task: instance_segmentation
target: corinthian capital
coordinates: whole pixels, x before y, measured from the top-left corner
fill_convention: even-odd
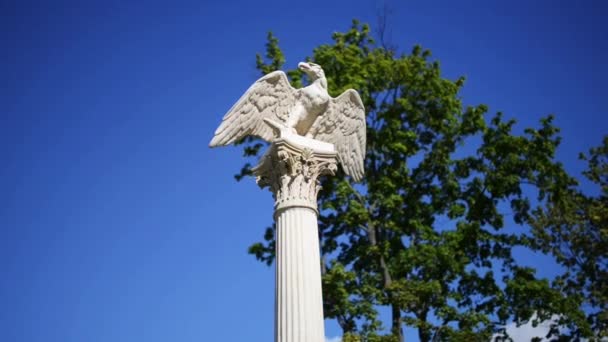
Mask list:
[[[322,175],[328,174],[333,175],[337,169],[337,160],[333,145],[315,140],[289,134],[286,134],[273,142],[270,148],[261,159],[259,164],[253,170],[257,183],[261,188],[269,187],[275,200],[275,208],[277,212],[282,209],[290,207],[306,207],[317,211],[317,194],[321,188],[319,178]]]

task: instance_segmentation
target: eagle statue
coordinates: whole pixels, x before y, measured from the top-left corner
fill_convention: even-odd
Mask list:
[[[365,110],[359,94],[354,89],[349,89],[336,98],[329,96],[327,81],[323,70],[319,65],[308,62],[300,62],[297,67],[308,76],[310,84],[304,88],[296,89],[291,86],[284,71],[274,71],[257,80],[225,115],[210,144],[211,147],[227,145],[238,141],[246,136],[253,135],[272,143],[275,138],[274,130],[288,129],[292,133],[333,144],[337,152],[338,160],[346,174],[351,176],[356,181],[360,181],[364,173],[364,161],[366,145],[366,125]]]

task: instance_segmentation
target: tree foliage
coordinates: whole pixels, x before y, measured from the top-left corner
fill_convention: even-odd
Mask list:
[[[322,261],[324,308],[326,318],[336,319],[343,330],[345,341],[403,341],[403,326],[416,329],[421,341],[444,340],[464,341],[489,340],[510,321],[523,323],[534,317],[541,319],[568,312],[586,319],[581,307],[582,300],[564,296],[585,288],[586,293],[599,292],[598,301],[606,303],[605,288],[596,288],[588,281],[574,280],[576,286],[567,282],[578,273],[567,273],[561,278],[562,288],[537,277],[534,269],[521,265],[513,254],[514,246],[554,253],[563,264],[572,263],[572,255],[562,255],[561,244],[548,238],[553,232],[543,227],[559,230],[561,226],[544,222],[554,216],[542,210],[552,199],[565,198],[575,183],[553,157],[560,140],[551,116],[542,119],[537,128],[528,128],[518,135],[514,130],[515,121],[505,119],[501,113],[490,116],[486,105],[464,106],[459,95],[465,78],[450,80],[442,77],[439,62],[432,59],[430,51],[417,45],[406,55],[374,43],[368,26],[355,21],[347,32],[332,34],[333,43],[315,47],[310,59],[324,68],[332,97],[352,87],[360,93],[367,111],[367,152],[365,164],[366,175],[362,184],[354,184],[343,173],[322,180],[323,189],[319,195],[320,214],[319,221]],[[285,60],[276,37],[269,33],[265,56],[257,55],[257,67],[264,74],[282,68]],[[264,241],[250,246],[250,253],[270,265],[274,259],[274,232],[272,227],[266,230]],[[596,221],[605,242],[606,202],[589,207],[589,217]],[[257,157],[264,144],[248,138],[245,142],[245,156]],[[302,86],[302,76],[296,69],[287,72],[294,86]],[[597,254],[578,267],[589,267],[603,254]],[[390,320],[382,323],[379,311],[389,312]],[[591,327],[581,327],[580,334],[590,337]],[[238,178],[250,173],[247,163]],[[580,226],[583,241],[586,227]]]
[[[593,184],[599,188],[599,193],[595,195],[586,194],[576,188],[568,188],[564,194],[554,194],[555,199],[545,208],[538,208],[534,214],[533,228],[534,244],[539,250],[554,256],[558,263],[563,266],[563,272],[553,281],[553,285],[568,297],[571,305],[585,307],[585,314],[579,313],[561,316],[554,328],[560,326],[568,328],[567,334],[562,331],[562,335],[567,335],[571,338],[585,337],[608,338],[608,135],[601,146],[591,149],[588,155],[582,154],[580,158],[589,164],[583,175]]]

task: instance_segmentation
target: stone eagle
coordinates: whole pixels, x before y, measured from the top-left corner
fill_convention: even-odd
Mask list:
[[[346,174],[351,176],[355,181],[360,181],[364,173],[364,161],[366,145],[366,125],[365,110],[359,94],[351,88],[334,99],[328,94],[327,83],[323,69],[318,64],[302,62],[297,65],[308,77],[311,83],[304,88],[296,89],[291,86],[285,73],[281,71],[275,71],[264,76],[255,82],[225,115],[210,144],[211,147],[231,144],[250,134],[271,142],[276,138],[272,130],[285,128],[299,135],[333,144],[337,152],[338,160]]]

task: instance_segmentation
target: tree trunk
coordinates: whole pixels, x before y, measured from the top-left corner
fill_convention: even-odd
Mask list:
[[[419,338],[421,342],[430,342],[432,337],[431,334],[431,330],[427,327],[423,326],[418,329],[419,337]],[[424,313],[418,316],[418,319],[422,321],[427,322],[427,315],[428,311],[425,311]]]
[[[392,334],[398,337],[398,342],[404,342],[404,338],[402,329],[401,318],[401,314],[399,306],[395,304],[393,304],[391,299],[392,321],[392,325],[391,330]],[[392,282],[392,278],[390,274],[389,269],[386,263],[384,256],[380,253],[379,261],[383,279],[384,286],[384,290],[389,292],[389,299],[392,298],[389,288]],[[368,235],[371,246],[375,246],[378,244],[377,237],[377,233],[376,229],[372,223],[368,223]]]
[[[419,338],[421,342],[430,342],[431,340],[431,334],[429,330],[430,329],[419,328]]]
[[[404,337],[402,328],[401,323],[401,314],[399,306],[395,304],[391,304],[392,310],[392,326],[391,331],[394,336],[398,337],[398,341],[400,342],[404,342]]]

